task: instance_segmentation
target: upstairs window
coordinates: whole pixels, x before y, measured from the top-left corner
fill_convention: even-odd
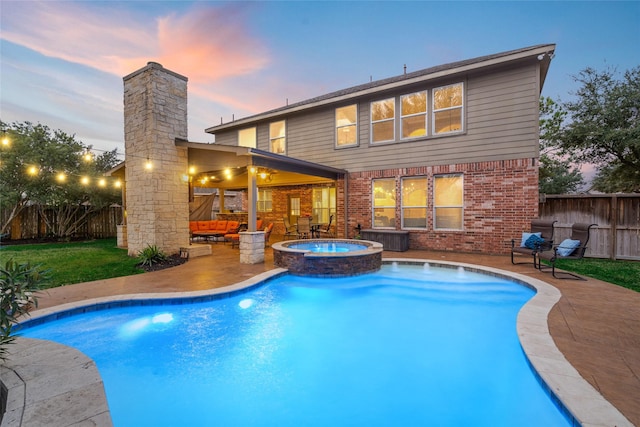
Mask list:
[[[371,126],[372,142],[375,143],[395,140],[395,98],[390,98],[385,100],[373,102],[371,104]]]
[[[402,178],[402,228],[414,228],[427,229],[427,196],[428,186],[426,177]]]
[[[256,148],[256,127],[251,127],[253,128],[242,129],[238,131],[238,145],[243,147]]]
[[[427,134],[427,127],[426,123],[427,119],[427,95],[426,91],[423,91],[412,94],[401,96],[401,138],[404,139],[414,138],[424,136]]]
[[[433,131],[434,135],[456,132],[462,131],[463,103],[463,84],[460,83],[433,89]]]
[[[396,194],[396,183],[395,179],[377,179],[373,181],[373,222],[374,228],[395,228]]]
[[[336,140],[336,147],[340,147],[357,145],[357,104],[347,106],[338,108],[337,108],[335,112]]]
[[[440,229],[463,230],[463,175],[444,175],[434,177],[434,229]]]
[[[285,120],[281,121],[270,123],[270,151],[274,153],[279,154],[286,155],[286,139]]]

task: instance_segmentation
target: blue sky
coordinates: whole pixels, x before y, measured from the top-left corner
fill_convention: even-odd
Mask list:
[[[409,72],[441,64],[546,43],[558,44],[542,95],[567,101],[578,86],[571,78],[588,66],[600,70],[613,66],[622,72],[640,65],[640,1],[454,2],[421,1],[403,2],[272,1],[254,2],[169,1],[83,1],[73,2],[0,0],[0,119],[5,122],[30,121],[63,130],[99,150],[123,149],[123,77],[153,61],[189,78],[189,140],[212,143],[213,137],[203,132],[205,128],[237,118],[370,81],[402,74],[405,63]]]

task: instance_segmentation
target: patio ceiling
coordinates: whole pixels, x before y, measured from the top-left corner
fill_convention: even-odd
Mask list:
[[[199,181],[198,187],[212,187],[224,189],[243,189],[248,187],[248,171],[250,167],[254,167],[258,170],[257,185],[261,187],[324,183],[335,181],[341,174],[347,174],[346,170],[339,169],[247,147],[227,146],[212,144],[197,143],[176,139],[176,145],[188,148],[189,167],[194,169],[194,181]],[[260,172],[265,172],[266,178],[260,177]]]

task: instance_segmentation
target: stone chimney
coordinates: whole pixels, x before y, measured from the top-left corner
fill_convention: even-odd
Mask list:
[[[187,178],[188,160],[187,148],[175,146],[175,138],[187,140],[187,78],[164,68],[159,63],[149,62],[145,67],[124,77],[125,186],[126,220],[126,232],[129,256],[135,256],[149,245],[155,245],[168,255],[175,254],[189,243],[189,233],[188,182]]]

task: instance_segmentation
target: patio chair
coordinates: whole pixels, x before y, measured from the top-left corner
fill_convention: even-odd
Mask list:
[[[331,230],[332,223],[333,219],[333,215],[331,215],[329,219],[329,223],[324,226],[322,226],[316,230],[316,233],[318,237],[323,238],[321,237],[326,237],[333,238],[334,236],[332,231]]]
[[[264,242],[265,248],[269,246],[269,241],[271,233],[273,229],[274,225],[273,223],[270,223],[265,227],[264,232],[265,230]]]
[[[557,259],[581,259],[584,257],[590,237],[590,229],[598,224],[574,223],[572,227],[571,237],[556,245],[549,249],[541,251],[537,254],[537,267],[541,272],[546,269],[550,269],[554,278],[563,279],[586,280],[586,279],[570,272],[557,272],[555,266]],[[550,266],[542,265],[542,260],[548,261]]]
[[[297,227],[297,231],[300,237],[301,238],[305,239],[306,238],[310,238],[311,236],[311,218],[309,217],[302,217],[302,216],[298,218]]]
[[[296,239],[299,238],[299,234],[295,225],[291,225],[288,217],[284,215],[283,219],[285,230],[284,235],[284,239],[287,239],[288,236],[294,236]]]
[[[534,268],[537,264],[536,257],[537,252],[551,248],[553,244],[554,232],[554,226],[557,221],[555,220],[545,220],[535,219],[531,221],[531,232],[527,233],[523,233],[521,239],[511,239],[511,260],[512,264],[528,264],[528,262],[516,262],[514,258],[514,254],[524,255],[532,257]],[[534,238],[534,243],[527,244],[527,242],[532,234],[543,240],[541,241]]]

